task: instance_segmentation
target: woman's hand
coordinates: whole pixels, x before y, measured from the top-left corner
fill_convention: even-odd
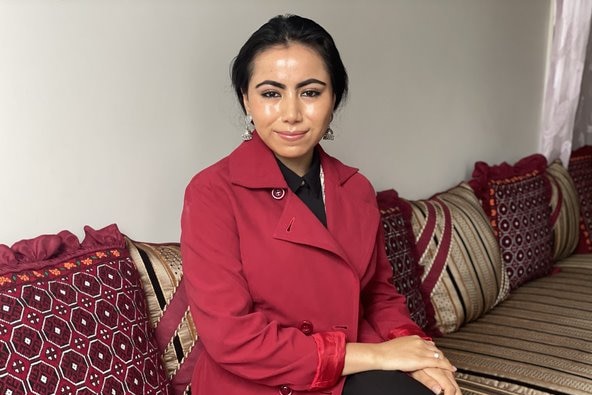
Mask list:
[[[379,348],[378,355],[381,365],[378,369],[385,370],[399,370],[405,372],[410,372],[427,368],[437,368],[453,372],[457,369],[444,357],[442,352],[437,348],[434,342],[420,338],[419,336],[405,336],[397,338],[378,344]]]
[[[456,381],[452,372],[436,368],[426,368],[411,373],[412,377],[434,392],[435,394],[456,395],[462,395],[461,391]]]
[[[443,353],[438,349],[432,341],[424,340],[418,336],[406,336],[379,343],[347,343],[346,350],[345,364],[343,372],[344,375],[370,370],[397,370],[405,372],[413,372],[428,368],[436,368],[441,370],[450,372],[451,376],[456,369],[447,359],[443,357]]]

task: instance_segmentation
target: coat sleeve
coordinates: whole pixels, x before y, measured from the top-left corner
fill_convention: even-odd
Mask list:
[[[393,274],[392,268],[386,256],[383,226],[378,226],[375,245],[370,262],[368,273],[369,279],[363,282],[361,297],[362,306],[364,311],[364,319],[370,324],[383,340],[387,340],[403,336],[417,335],[425,339],[430,339],[423,331],[411,318],[406,303],[405,297],[398,292],[391,281]]]
[[[190,184],[186,191],[181,221],[181,248],[191,310],[201,340],[210,357],[223,368],[237,376],[250,381],[269,386],[287,385],[296,390],[311,390],[333,386],[340,379],[343,368],[345,355],[345,334],[341,332],[324,332],[306,336],[297,328],[282,326],[277,321],[269,320],[264,313],[256,310],[246,281],[243,275],[240,257],[240,240],[232,207],[230,186],[225,184],[223,180],[202,180],[198,174]]]

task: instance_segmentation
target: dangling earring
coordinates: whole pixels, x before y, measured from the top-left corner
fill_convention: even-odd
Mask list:
[[[247,114],[244,119],[245,125],[245,129],[241,137],[243,141],[247,141],[252,139],[252,133],[255,128],[253,122],[251,114]]]
[[[333,141],[335,137],[334,134],[333,130],[329,127],[326,131],[322,138],[324,140]]]

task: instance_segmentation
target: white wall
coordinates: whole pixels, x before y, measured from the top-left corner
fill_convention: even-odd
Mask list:
[[[276,13],[292,12],[311,17],[326,27],[335,37],[351,77],[351,97],[333,124],[338,139],[324,147],[345,162],[361,168],[378,190],[393,187],[407,198],[427,197],[468,177],[475,159],[495,162],[515,160],[536,151],[543,86],[550,0],[357,0],[292,1],[284,0],[0,0],[0,243],[10,244],[20,239],[67,229],[80,235],[84,223],[98,228],[115,221],[128,236],[143,241],[175,241],[179,235],[179,219],[184,188],[192,175],[231,151],[240,141],[241,116],[228,79],[230,61],[251,32]]]

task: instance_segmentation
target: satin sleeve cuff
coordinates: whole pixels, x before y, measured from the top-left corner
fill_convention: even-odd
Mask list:
[[[389,331],[388,340],[400,337],[417,335],[418,336],[425,340],[432,341],[432,338],[426,335],[419,327],[408,325],[397,328],[395,328]]]
[[[317,347],[318,362],[315,376],[309,390],[315,390],[330,387],[336,384],[341,377],[343,371],[345,360],[345,348],[346,338],[344,332],[326,332],[316,333],[312,335]]]

